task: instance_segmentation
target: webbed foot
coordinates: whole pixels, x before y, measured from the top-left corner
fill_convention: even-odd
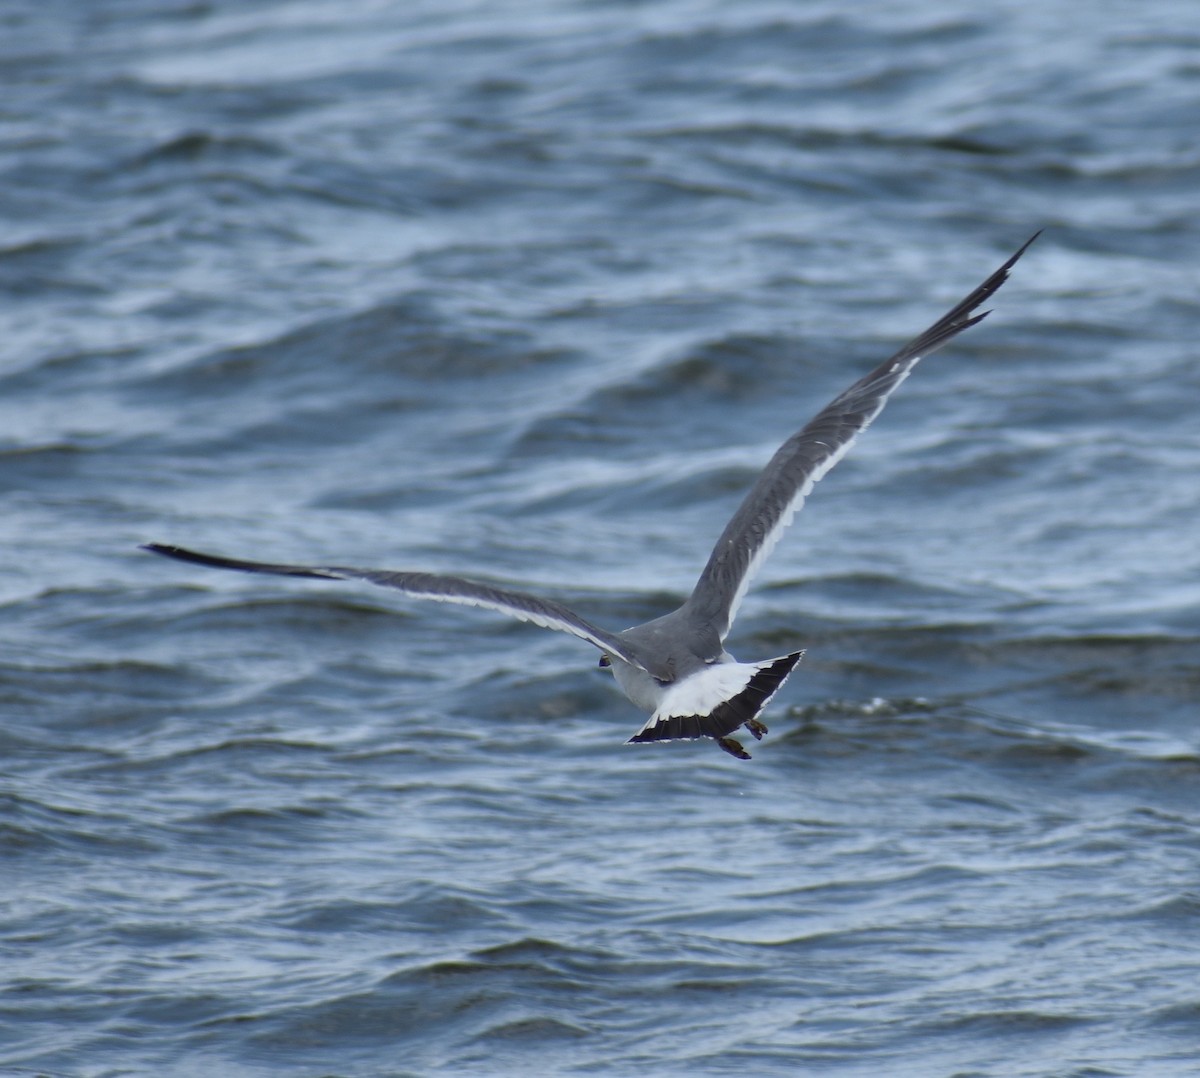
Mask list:
[[[750,719],[743,724],[748,731],[753,735],[756,740],[761,740],[763,736],[768,732],[768,727],[763,723],[756,719]]]
[[[722,737],[717,739],[717,743],[721,749],[742,760],[750,760],[751,756],[738,741],[729,737]]]

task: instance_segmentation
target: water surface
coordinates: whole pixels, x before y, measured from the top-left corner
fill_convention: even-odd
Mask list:
[[[1191,1075],[1200,1043],[1198,432],[1200,45],[1190,4],[1001,4],[617,2],[100,3],[8,5],[0,25],[0,844],[0,1072],[17,1075],[862,1075]],[[666,612],[686,595],[727,517],[772,450],[828,399],[964,294],[1037,228],[1046,228],[980,326],[920,367],[846,461],[818,489],[751,591],[729,644],[747,660],[808,648],[748,765],[703,744],[625,747],[641,720],[578,640],[366,588],[224,575],[150,559],[135,544],[157,539],[235,555],[464,572],[547,592],[614,629]]]

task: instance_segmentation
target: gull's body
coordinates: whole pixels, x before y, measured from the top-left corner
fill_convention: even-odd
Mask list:
[[[144,549],[180,560],[220,568],[307,578],[360,580],[400,590],[415,597],[487,608],[583,639],[601,650],[601,665],[610,665],[623,694],[650,716],[630,741],[637,742],[710,737],[735,756],[749,758],[742,746],[729,735],[743,725],[758,739],[767,729],[756,717],[802,656],[802,651],[755,663],[739,663],[725,650],[724,641],[749,583],[815,484],[841,459],[920,360],[987,315],[972,313],[1005,282],[1009,271],[1036,235],[979,287],[932,326],[837,397],[777,451],[723,531],[691,595],[682,606],[667,615],[617,633],[598,628],[559,603],[453,576],[335,566],[303,566],[231,559],[150,543]]]

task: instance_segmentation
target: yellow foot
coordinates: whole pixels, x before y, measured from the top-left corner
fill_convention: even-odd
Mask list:
[[[761,740],[763,736],[768,732],[768,727],[763,723],[756,719],[750,719],[743,724],[748,731],[753,735],[756,740]]]
[[[717,743],[723,750],[740,759],[745,760],[751,759],[750,755],[742,746],[738,741],[728,737],[717,738]]]

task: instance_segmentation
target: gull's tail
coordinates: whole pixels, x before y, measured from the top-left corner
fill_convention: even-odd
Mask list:
[[[756,663],[727,662],[711,665],[672,685],[655,711],[629,743],[640,743],[677,739],[713,738],[721,740],[745,724],[753,731],[758,715],[772,697],[782,686],[805,652],[799,651],[781,657]]]

